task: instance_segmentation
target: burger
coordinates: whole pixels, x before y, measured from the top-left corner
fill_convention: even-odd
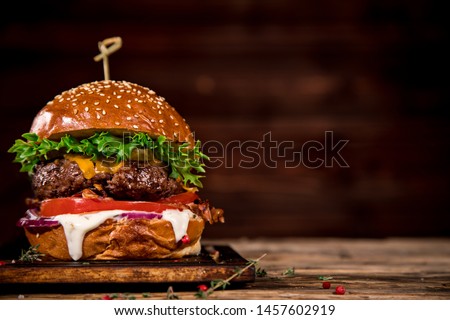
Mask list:
[[[26,236],[32,246],[38,246],[39,252],[56,259],[67,260],[151,259],[177,258],[199,254],[201,248],[200,239],[206,223],[224,222],[223,210],[210,206],[209,201],[199,198],[198,191],[202,186],[200,179],[205,171],[203,161],[207,156],[202,153],[200,141],[195,141],[193,133],[185,120],[164,99],[148,88],[124,81],[105,80],[84,84],[59,94],[36,115],[29,132],[22,135],[8,151],[16,154],[14,161],[21,164],[21,171],[29,174],[34,197],[27,200],[28,209],[17,225],[24,228]]]

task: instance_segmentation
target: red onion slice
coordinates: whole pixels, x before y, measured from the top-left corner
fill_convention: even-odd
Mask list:
[[[21,227],[51,227],[58,226],[59,222],[54,220],[41,218],[39,219],[35,219],[21,218],[16,224],[16,226]]]
[[[16,224],[16,226],[21,227],[33,228],[34,227],[55,227],[61,224],[57,221],[51,218],[47,218],[39,217],[36,212],[31,210],[27,210],[25,217],[22,217]],[[115,218],[140,219],[161,219],[162,215],[161,214],[145,212],[131,211],[129,212],[125,212],[118,214]]]
[[[143,212],[126,212],[121,214],[117,217],[123,218],[134,219],[159,219],[163,218],[161,214],[144,212]]]

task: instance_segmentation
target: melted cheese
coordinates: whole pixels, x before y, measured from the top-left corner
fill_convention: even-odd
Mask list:
[[[101,173],[107,173],[114,174],[123,166],[123,162],[116,164],[115,163],[111,165],[110,163],[104,161],[98,160],[94,162],[88,157],[77,155],[71,154],[67,154],[63,156],[68,160],[73,161],[77,163],[85,178],[89,179],[93,178],[96,174]]]
[[[96,173],[100,173],[102,172],[114,174],[123,166],[123,162],[122,162],[115,164],[115,163],[111,165],[109,162],[108,162],[97,160],[95,163],[95,169]]]
[[[73,161],[77,163],[84,176],[86,179],[90,179],[95,176],[95,171],[94,164],[89,158],[76,155],[67,154],[67,155],[63,156],[68,160]]]
[[[79,260],[83,254],[83,243],[86,233],[96,228],[108,219],[116,217],[127,211],[119,210],[108,210],[94,213],[82,214],[66,214],[55,216],[54,220],[58,221],[64,228],[69,253],[73,260]],[[176,242],[180,241],[182,237],[186,234],[189,220],[192,215],[191,211],[186,209],[181,211],[174,209],[167,209],[162,212],[162,219],[171,222]]]

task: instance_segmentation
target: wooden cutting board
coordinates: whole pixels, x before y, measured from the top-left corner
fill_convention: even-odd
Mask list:
[[[180,259],[170,260],[124,261],[90,261],[86,262],[46,261],[30,263],[12,263],[8,260],[6,265],[0,266],[0,284],[59,284],[63,283],[70,284],[96,284],[153,283],[157,284],[168,283],[181,283],[204,282],[220,279],[225,279],[234,274],[237,270],[245,268],[248,262],[229,246],[203,246],[200,256],[192,256]],[[255,269],[253,265],[240,275],[231,281],[243,283],[255,281]],[[220,252],[218,257],[211,254],[215,251]]]

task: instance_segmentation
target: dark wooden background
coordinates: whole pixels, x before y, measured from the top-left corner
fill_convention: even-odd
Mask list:
[[[150,1],[138,0],[116,1],[56,1],[16,2],[2,8],[0,22],[1,182],[0,186],[1,204],[0,245],[14,241],[21,233],[13,226],[25,209],[23,200],[30,192],[26,174],[18,173],[19,167],[6,152],[15,139],[28,130],[35,113],[58,93],[82,83],[103,79],[102,65],[93,61],[98,41],[111,36],[122,36],[124,47],[110,58],[113,79],[135,82],[151,88],[164,97],[185,117],[202,141],[216,141],[224,146],[233,141],[261,141],[269,131],[273,141],[292,141],[298,150],[308,140],[324,141],[326,131],[332,131],[335,139],[350,140],[341,153],[350,166],[310,169],[305,167],[285,168],[283,157],[275,157],[276,169],[261,164],[252,169],[239,168],[239,161],[249,157],[228,153],[226,161],[232,168],[221,167],[208,170],[202,195],[226,211],[227,224],[208,228],[205,237],[314,236],[375,237],[394,236],[450,236],[449,173],[449,86],[448,13],[434,1],[386,1],[364,0],[336,1],[243,0],[221,1]]]

